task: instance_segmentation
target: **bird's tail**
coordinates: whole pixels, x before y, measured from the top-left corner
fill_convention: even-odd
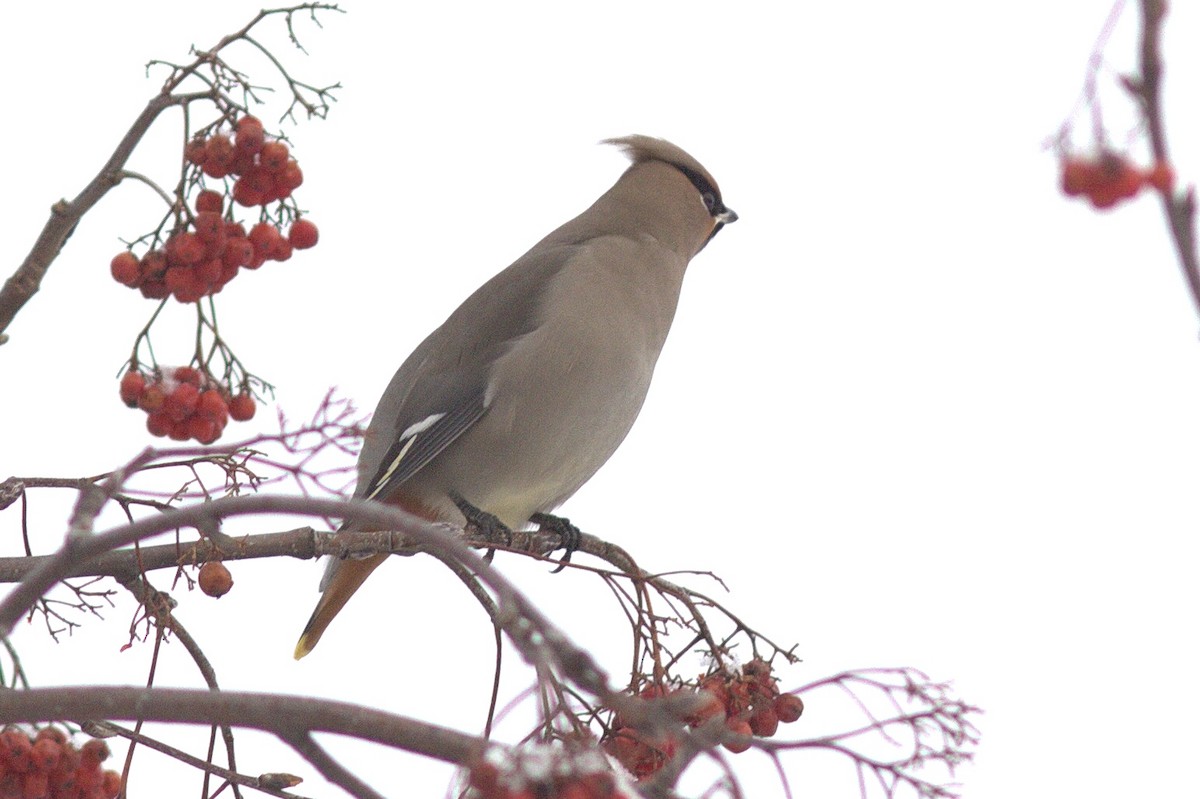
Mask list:
[[[300,660],[314,648],[327,627],[365,580],[386,558],[387,554],[379,554],[361,559],[350,559],[335,561],[322,595],[314,611],[298,641],[294,653],[295,659]]]

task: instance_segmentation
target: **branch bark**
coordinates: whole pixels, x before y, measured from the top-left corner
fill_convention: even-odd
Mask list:
[[[480,738],[418,720],[349,703],[314,698],[261,693],[112,686],[89,686],[5,691],[0,706],[0,723],[27,723],[70,720],[80,723],[97,720],[119,720],[209,725],[225,724],[272,733],[289,743],[315,732],[338,734],[398,748],[446,762],[460,764],[468,762],[487,744]]]
[[[1161,46],[1162,25],[1167,9],[1165,0],[1141,0],[1142,20],[1142,33],[1140,47],[1140,78],[1137,95],[1141,102],[1146,122],[1152,151],[1156,161],[1170,164],[1161,96],[1162,77]],[[1200,316],[1200,256],[1196,244],[1195,211],[1196,201],[1193,187],[1181,192],[1160,192],[1163,211],[1184,277],[1189,289],[1195,310]]]
[[[177,95],[161,94],[151,99],[121,140],[108,160],[97,174],[72,201],[60,200],[52,205],[50,216],[29,253],[17,269],[5,282],[0,290],[0,344],[6,343],[7,337],[4,332],[17,314],[39,289],[41,283],[51,263],[55,260],[82,217],[89,211],[113,188],[121,182],[123,169],[137,145],[161,112],[171,107],[211,96],[212,91]]]

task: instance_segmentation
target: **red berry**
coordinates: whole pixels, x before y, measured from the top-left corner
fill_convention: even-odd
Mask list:
[[[146,422],[147,428],[151,435],[158,437],[164,437],[168,435],[172,428],[172,421],[162,410],[148,414]]]
[[[68,783],[73,785],[75,773],[79,766],[81,759],[79,753],[75,748],[64,741],[62,745],[62,755],[56,768],[51,775],[51,787],[60,789],[60,793],[67,793],[61,789]]]
[[[252,227],[248,235],[256,253],[269,257],[275,246],[275,241],[282,238],[278,228],[270,222],[259,222]]]
[[[187,160],[192,163],[199,166],[204,164],[207,159],[207,153],[206,140],[199,138],[190,140],[186,145],[184,153]]]
[[[556,782],[554,794],[555,799],[591,799],[587,790],[584,786],[573,780],[565,783]]]
[[[140,266],[138,258],[128,251],[123,251],[112,258],[110,265],[111,274],[117,282],[130,287],[136,287],[140,279]]]
[[[225,238],[225,226],[219,212],[209,211],[201,211],[194,217],[194,225],[197,236],[203,243]]]
[[[767,676],[771,673],[771,668],[770,664],[760,658],[756,658],[746,663],[743,667],[743,674],[749,676],[758,677]]]
[[[139,282],[154,281],[162,279],[168,266],[168,261],[165,252],[161,250],[150,250],[141,260],[139,267]]]
[[[49,775],[41,771],[31,771],[23,777],[22,799],[46,799],[49,795]]]
[[[287,165],[290,154],[288,146],[282,142],[277,141],[264,144],[259,154],[259,162],[268,172],[281,172]]]
[[[201,191],[197,196],[195,203],[196,211],[200,213],[209,212],[220,214],[223,210],[224,200],[222,194],[213,190],[206,189]]]
[[[262,123],[254,117],[246,116],[238,120],[235,137],[235,146],[240,153],[252,155],[257,153],[263,148],[265,139]]]
[[[753,731],[748,721],[741,719],[731,719],[726,720],[726,727],[729,732],[746,736],[751,736]],[[749,740],[727,740],[722,744],[726,749],[734,753],[740,753],[749,749],[751,744]]]
[[[317,227],[310,221],[306,219],[298,219],[292,225],[288,234],[288,241],[297,249],[307,249],[313,247],[318,242],[319,234]]]
[[[219,258],[215,258],[203,262],[196,267],[194,273],[198,279],[208,285],[218,282],[221,278],[223,267],[223,261]]]
[[[1173,189],[1175,178],[1175,173],[1173,168],[1170,163],[1159,161],[1147,172],[1145,178],[1147,183],[1157,190],[1164,193],[1169,193]]]
[[[238,267],[247,265],[254,254],[254,247],[247,238],[229,239],[221,257],[223,265],[227,267]]]
[[[236,421],[242,422],[250,420],[254,417],[256,410],[256,404],[252,395],[248,393],[240,393],[229,400],[228,405],[230,417]]]
[[[1145,176],[1142,172],[1127,161],[1122,160],[1114,181],[1114,187],[1121,199],[1133,198],[1141,189],[1145,181]]]
[[[197,369],[190,366],[175,367],[171,375],[175,381],[184,383],[188,383],[199,388],[202,382],[202,373]]]
[[[225,594],[232,588],[233,582],[230,572],[223,564],[217,561],[209,561],[201,566],[197,580],[201,589],[205,594],[218,599]]]
[[[197,302],[208,293],[209,287],[207,282],[194,270],[188,273],[186,282],[179,288],[173,291],[172,293],[176,300],[181,303],[186,304]]]
[[[238,118],[235,124],[236,132],[241,133],[243,128],[252,127],[262,128],[263,126],[262,122],[254,115],[247,114]]]
[[[205,261],[214,260],[220,261],[225,249],[227,240],[223,230],[219,237],[215,240],[206,242],[205,255],[201,263]]]
[[[201,393],[196,410],[198,416],[213,420],[220,419],[227,417],[229,412],[228,404],[220,391],[216,389],[207,389]]]
[[[217,424],[213,419],[203,417],[199,415],[193,415],[185,420],[189,437],[205,445],[212,444],[220,436]]]
[[[1122,200],[1135,196],[1143,185],[1144,175],[1123,156],[1112,152],[1102,152],[1093,165],[1092,183],[1086,185],[1082,190],[1094,207],[1100,209],[1112,207]]]
[[[229,173],[238,176],[244,175],[256,167],[254,154],[239,151],[229,169]]]
[[[232,164],[236,156],[236,151],[234,145],[227,135],[218,133],[209,138],[205,146],[206,152],[205,167],[215,164],[220,166],[227,171]]]
[[[303,183],[303,175],[302,171],[295,160],[289,160],[283,169],[276,175],[276,184],[286,189],[284,196],[288,195]]]
[[[268,256],[270,258],[277,261],[286,261],[293,255],[293,245],[280,235],[272,244],[272,249]]]
[[[121,775],[117,771],[108,770],[103,773],[100,789],[101,795],[106,799],[116,799],[121,794],[123,787]]]
[[[215,161],[210,159],[205,162],[201,169],[206,176],[217,179],[226,177],[230,172],[228,167]]]
[[[264,204],[265,200],[264,194],[255,188],[248,179],[244,176],[238,179],[235,183],[232,192],[233,199],[237,204],[247,208]]]
[[[274,189],[274,180],[272,174],[262,166],[258,166],[245,174],[241,179],[249,183],[250,187],[265,197]]]
[[[49,738],[40,738],[33,744],[32,759],[33,765],[37,770],[48,773],[56,768],[62,757],[62,745],[56,741]]]
[[[8,771],[22,773],[29,771],[32,767],[33,744],[25,734],[16,729],[9,729],[0,734],[0,750],[3,754],[2,762]]]
[[[152,299],[162,299],[170,295],[170,291],[161,279],[143,281],[138,287],[144,297]]]
[[[161,409],[165,400],[166,395],[160,383],[153,383],[146,387],[140,394],[137,401],[138,407],[149,413],[153,413]]]
[[[1099,166],[1095,161],[1073,156],[1064,158],[1061,165],[1061,185],[1063,192],[1069,196],[1075,196],[1086,193],[1103,183],[1103,177]]]
[[[803,702],[800,697],[794,694],[785,693],[778,696],[774,699],[773,708],[779,720],[784,723],[791,723],[799,719],[803,713],[804,707]]]
[[[136,371],[129,371],[121,378],[119,391],[121,399],[128,407],[132,408],[137,407],[139,398],[146,387],[146,383],[145,376]]]
[[[699,726],[711,718],[725,715],[725,706],[715,693],[707,689],[702,689],[697,692],[697,697],[700,707],[685,719],[690,726]]]
[[[469,784],[485,796],[490,796],[494,794],[498,787],[500,772],[498,766],[486,761],[476,762],[470,769],[469,776]]]
[[[35,737],[35,741],[47,740],[51,740],[61,745],[65,745],[68,740],[67,736],[60,728],[52,726],[47,726],[39,730]]]
[[[86,766],[92,763],[100,764],[110,756],[110,750],[106,743],[100,739],[90,739],[80,747],[81,765]]]
[[[174,421],[182,422],[194,413],[197,407],[200,393],[198,388],[190,383],[179,383],[170,394],[165,397],[163,408],[167,415]]]
[[[204,257],[205,249],[203,242],[195,234],[188,232],[175,232],[168,238],[166,246],[167,261],[172,265],[181,266],[191,266],[199,262]]]
[[[213,293],[219,292],[221,288],[235,277],[240,266],[236,264],[228,264],[222,263],[221,276],[213,288]]]
[[[774,736],[778,728],[780,720],[772,707],[768,706],[760,709],[756,709],[749,719],[749,724],[754,734],[760,737],[770,737]]]
[[[190,283],[192,270],[188,267],[180,266],[172,266],[167,270],[163,280],[168,290],[172,293],[177,293],[186,290]]]
[[[598,771],[579,775],[577,779],[578,783],[584,787],[586,796],[590,799],[616,799],[616,792],[615,779],[612,773],[607,771]]]
[[[92,764],[81,759],[81,765],[75,775],[75,781],[78,792],[74,795],[92,799],[96,795],[92,792],[98,791],[103,779],[103,774],[98,764]]]

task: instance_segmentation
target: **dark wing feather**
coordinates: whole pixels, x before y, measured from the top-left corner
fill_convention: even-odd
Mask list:
[[[463,433],[478,421],[486,412],[483,392],[479,391],[470,396],[460,398],[461,402],[455,407],[441,413],[440,417],[428,427],[394,442],[383,458],[379,470],[370,482],[366,498],[387,497],[394,489],[403,484]]]

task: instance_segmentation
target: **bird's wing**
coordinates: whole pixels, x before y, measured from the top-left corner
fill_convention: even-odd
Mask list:
[[[551,275],[560,270],[573,251],[572,245],[555,243],[538,245],[471,295],[448,319],[416,348],[394,376],[373,416],[359,459],[359,479],[356,496],[383,500],[481,419],[487,412],[492,365],[516,342],[541,324],[538,311],[540,296]]]
[[[415,474],[481,418],[487,411],[484,386],[473,386],[457,392],[445,392],[444,402],[431,404],[441,408],[417,419],[400,431],[381,458],[373,476],[364,484],[360,485],[358,493],[368,499],[385,498]]]

